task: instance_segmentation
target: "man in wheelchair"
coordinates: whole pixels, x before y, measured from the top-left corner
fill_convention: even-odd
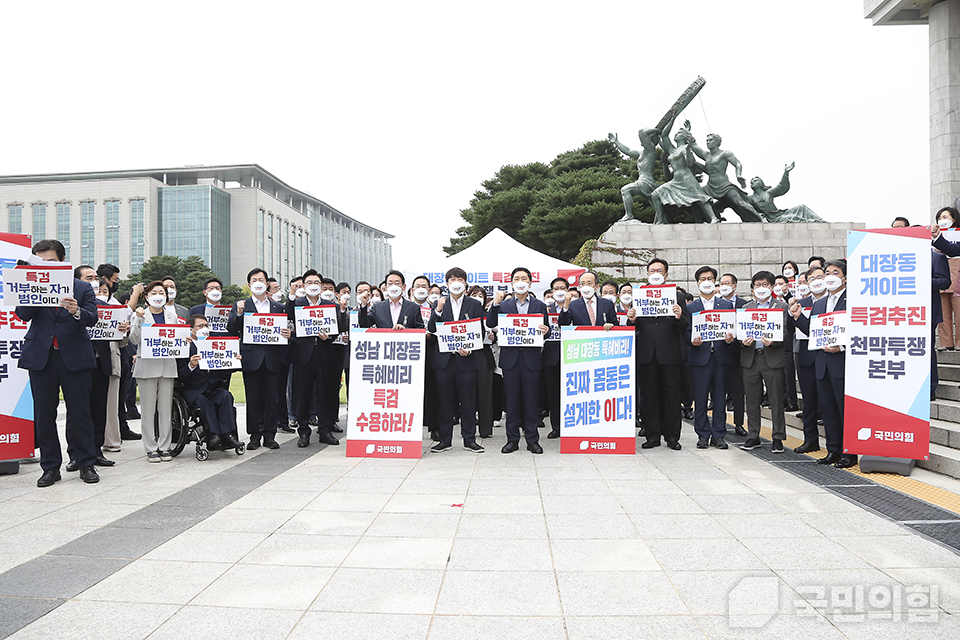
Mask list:
[[[200,359],[196,344],[192,342],[190,346],[190,359],[178,358],[178,378],[182,385],[181,393],[188,404],[197,408],[201,411],[208,426],[207,446],[211,450],[237,448],[242,446],[236,435],[236,420],[234,410],[234,399],[229,390],[229,371],[215,370],[202,370],[199,365]],[[193,341],[204,338],[210,334],[205,315],[192,315],[189,319]]]

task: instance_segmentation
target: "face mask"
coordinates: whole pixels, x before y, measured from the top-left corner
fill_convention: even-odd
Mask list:
[[[716,287],[715,283],[712,281],[703,281],[699,283],[699,290],[705,295],[709,295],[713,293]]]
[[[157,295],[148,297],[148,302],[152,307],[156,308],[160,308],[166,304],[166,300],[163,296]]]
[[[628,306],[632,303],[633,299],[632,294],[622,294],[620,297],[621,304],[624,306]]]
[[[782,274],[788,278],[792,278],[795,274],[795,271],[791,269],[785,269]]]
[[[305,295],[309,295],[311,297],[315,298],[320,295],[322,289],[320,285],[316,284],[311,284],[305,287]]]
[[[167,288],[168,299],[171,304],[175,299],[177,295],[177,290],[173,288]]]
[[[607,294],[609,295],[604,295],[603,298],[608,300],[614,303],[616,303],[617,297],[616,299],[616,295],[612,294]]]
[[[805,297],[809,294],[810,290],[809,286],[805,284],[801,284],[798,288],[798,292],[800,296],[801,297]]]
[[[950,228],[952,221],[950,218],[943,218],[938,221],[938,225],[940,229],[946,229]]]
[[[266,283],[257,281],[251,284],[250,289],[254,295],[259,296],[265,293],[267,289]]]
[[[784,291],[783,292],[783,287],[780,285],[774,287],[774,292],[778,297],[783,295]]]
[[[207,299],[213,302],[217,302],[221,300],[222,296],[222,290],[211,290],[207,292]]]
[[[810,282],[809,287],[810,291],[815,294],[819,294],[823,292],[826,288],[826,282],[822,279],[817,279]]]
[[[565,300],[566,296],[566,292],[563,290],[556,290],[553,295],[555,302],[561,303]]]
[[[306,289],[302,287],[300,288],[299,288],[295,291],[295,295],[297,298],[301,298],[305,296],[306,296]]]
[[[371,304],[375,304],[383,301],[383,298],[379,296],[374,296],[372,297],[371,298]]]
[[[95,297],[99,292],[99,283],[95,281],[90,281],[91,288],[92,288],[95,294]]]
[[[448,288],[451,293],[455,295],[461,295],[465,290],[465,284],[458,281],[454,281],[448,284]]]
[[[769,298],[771,293],[770,289],[766,287],[758,287],[754,289],[754,293],[755,297],[759,300],[765,300]]]
[[[415,299],[419,302],[421,302],[427,298],[428,294],[428,290],[423,288],[415,289],[413,294]]]
[[[515,293],[522,294],[526,293],[529,289],[529,284],[524,281],[516,281],[513,285],[513,289]]]
[[[280,303],[283,299],[283,293],[280,291],[274,293],[271,297],[275,302]]]
[[[648,275],[648,280],[649,284],[657,286],[662,284],[665,280],[665,276],[660,273],[652,273]]]
[[[725,297],[729,295],[733,292],[733,287],[729,285],[720,285],[719,290],[720,294]]]
[[[103,302],[107,302],[108,300],[108,296],[105,296],[97,295],[96,298],[97,299]]]
[[[472,296],[473,298],[482,304],[484,304],[484,298],[481,296]]]
[[[118,282],[109,286],[109,291],[112,295],[113,294],[118,290],[119,286],[119,282]]]
[[[835,275],[829,275],[824,278],[824,282],[828,290],[832,292],[838,290],[842,285],[842,279]]]
[[[343,294],[340,299],[340,302],[344,304],[349,304],[350,300],[350,294]]]
[[[580,292],[583,297],[587,299],[592,298],[595,292],[594,288],[589,286],[580,286]]]
[[[439,294],[433,293],[435,294],[430,294],[427,299],[429,303],[434,304],[432,303],[436,303],[439,300],[440,296]]]
[[[394,285],[387,288],[387,294],[391,299],[395,300],[401,297],[402,291],[402,287]]]
[[[327,301],[332,301],[336,300],[336,295],[334,291],[329,290],[325,290],[320,294],[320,298]]]
[[[197,329],[196,334],[197,339],[203,340],[208,338],[210,334],[209,328],[205,327]]]

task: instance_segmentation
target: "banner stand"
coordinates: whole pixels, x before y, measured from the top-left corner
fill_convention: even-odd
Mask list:
[[[916,465],[916,460],[912,459],[887,457],[868,455],[860,457],[859,463],[860,471],[864,473],[893,473],[905,476],[909,476]]]

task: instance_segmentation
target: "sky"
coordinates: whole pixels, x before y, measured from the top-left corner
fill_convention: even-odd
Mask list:
[[[685,113],[698,140],[715,131],[742,162],[747,180],[756,175],[775,185],[786,163],[796,161],[791,191],[777,200],[779,208],[805,203],[826,220],[885,226],[897,215],[930,223],[927,26],[872,27],[859,0],[708,0],[408,2],[126,2],[7,2],[0,6],[0,53],[5,61],[0,136],[0,175],[254,163],[354,218],[396,236],[392,242],[395,267],[423,272],[439,261],[475,191],[503,165],[545,161],[616,131],[626,144],[636,143],[636,130],[654,125],[698,75],[707,84]]]

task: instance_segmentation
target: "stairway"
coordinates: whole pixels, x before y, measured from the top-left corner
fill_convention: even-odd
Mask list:
[[[940,383],[936,391],[936,398],[931,404],[930,461],[918,461],[918,466],[956,478],[960,478],[960,351],[942,351],[937,353],[938,359],[938,373]]]

